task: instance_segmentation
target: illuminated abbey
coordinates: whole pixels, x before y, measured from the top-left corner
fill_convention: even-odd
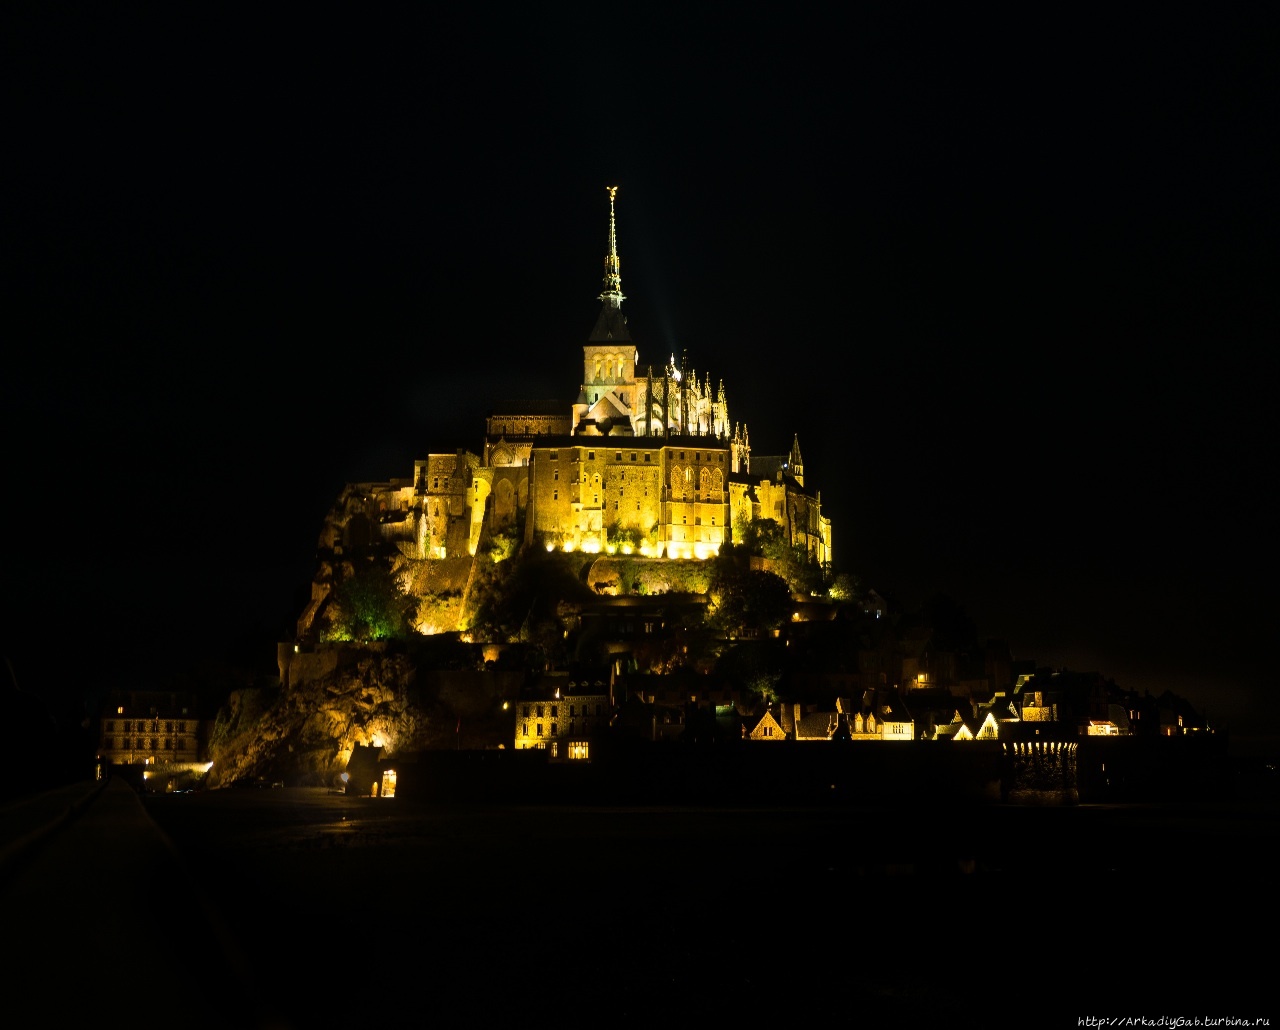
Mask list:
[[[656,365],[642,362],[624,317],[615,214],[616,187],[610,187],[609,233],[599,316],[583,348],[582,379],[573,402],[526,401],[501,404],[487,416],[481,454],[466,450],[430,455],[415,462],[412,479],[352,486],[344,514],[328,521],[320,544],[338,548],[379,538],[397,543],[406,556],[425,560],[474,556],[485,535],[512,534],[523,546],[680,559],[708,558],[741,535],[754,518],[778,522],[787,541],[823,567],[832,562],[830,521],[821,513],[820,494],[806,490],[804,465],[797,439],[785,455],[753,458],[746,425],[731,422],[725,386],[679,366],[673,356]]]

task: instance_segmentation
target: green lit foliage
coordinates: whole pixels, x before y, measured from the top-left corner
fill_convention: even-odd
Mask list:
[[[838,573],[828,587],[828,596],[832,601],[841,602],[850,602],[856,600],[861,594],[860,584],[856,577],[849,573]]]
[[[362,642],[403,638],[409,634],[408,616],[414,602],[406,594],[398,578],[384,561],[373,559],[353,566],[350,572],[335,585],[327,612],[327,627],[322,633],[323,639]]]

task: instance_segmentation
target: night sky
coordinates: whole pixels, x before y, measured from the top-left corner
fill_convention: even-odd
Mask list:
[[[487,406],[506,397],[574,398],[601,288],[610,185],[616,185],[624,307],[643,367],[682,350],[696,371],[725,381],[732,420],[746,422],[755,454],[785,453],[795,434],[834,527],[835,564],[904,605],[945,592],[1017,657],[1107,675],[1126,687],[1181,693],[1235,732],[1280,715],[1271,687],[1276,620],[1274,520],[1277,171],[1275,24],[1242,14],[1091,15],[1077,7],[992,16],[902,7],[840,16],[708,3],[696,11],[626,6],[447,15],[434,8],[232,15],[214,6],[68,12],[8,9],[3,226],[5,655],[28,690],[152,682],[197,655],[274,663],[274,641],[290,636],[310,578],[321,519],[345,482],[405,477],[427,452],[480,447]]]

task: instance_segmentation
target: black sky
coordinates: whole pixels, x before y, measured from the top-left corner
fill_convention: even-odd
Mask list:
[[[627,315],[644,364],[683,349],[696,370],[726,382],[732,418],[748,423],[755,453],[782,453],[796,433],[834,526],[837,564],[905,603],[941,590],[960,601],[986,636],[1008,638],[1016,657],[1105,674],[1135,689],[1174,689],[1237,727],[1277,713],[1267,674],[1276,618],[1270,487],[1276,465],[1270,413],[1276,335],[1276,25],[1237,14],[1088,15],[1077,8],[996,16],[910,8],[831,15],[729,5],[441,14],[437,9],[253,14],[199,7],[69,12],[43,5],[9,11],[4,227],[7,653],[29,686],[148,677],[194,650],[254,652],[273,668],[275,640],[290,632],[324,512],[346,481],[405,476],[427,451],[479,446],[486,405],[504,396],[573,397],[598,303],[607,227],[606,185],[618,184],[618,233]]]

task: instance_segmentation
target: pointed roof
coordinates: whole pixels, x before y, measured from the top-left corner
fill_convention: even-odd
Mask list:
[[[625,298],[621,290],[620,258],[617,252],[615,208],[615,199],[618,186],[607,187],[610,203],[608,249],[605,260],[604,289],[598,298],[604,303],[588,343],[602,343],[631,342],[625,319],[620,310],[622,302]]]

